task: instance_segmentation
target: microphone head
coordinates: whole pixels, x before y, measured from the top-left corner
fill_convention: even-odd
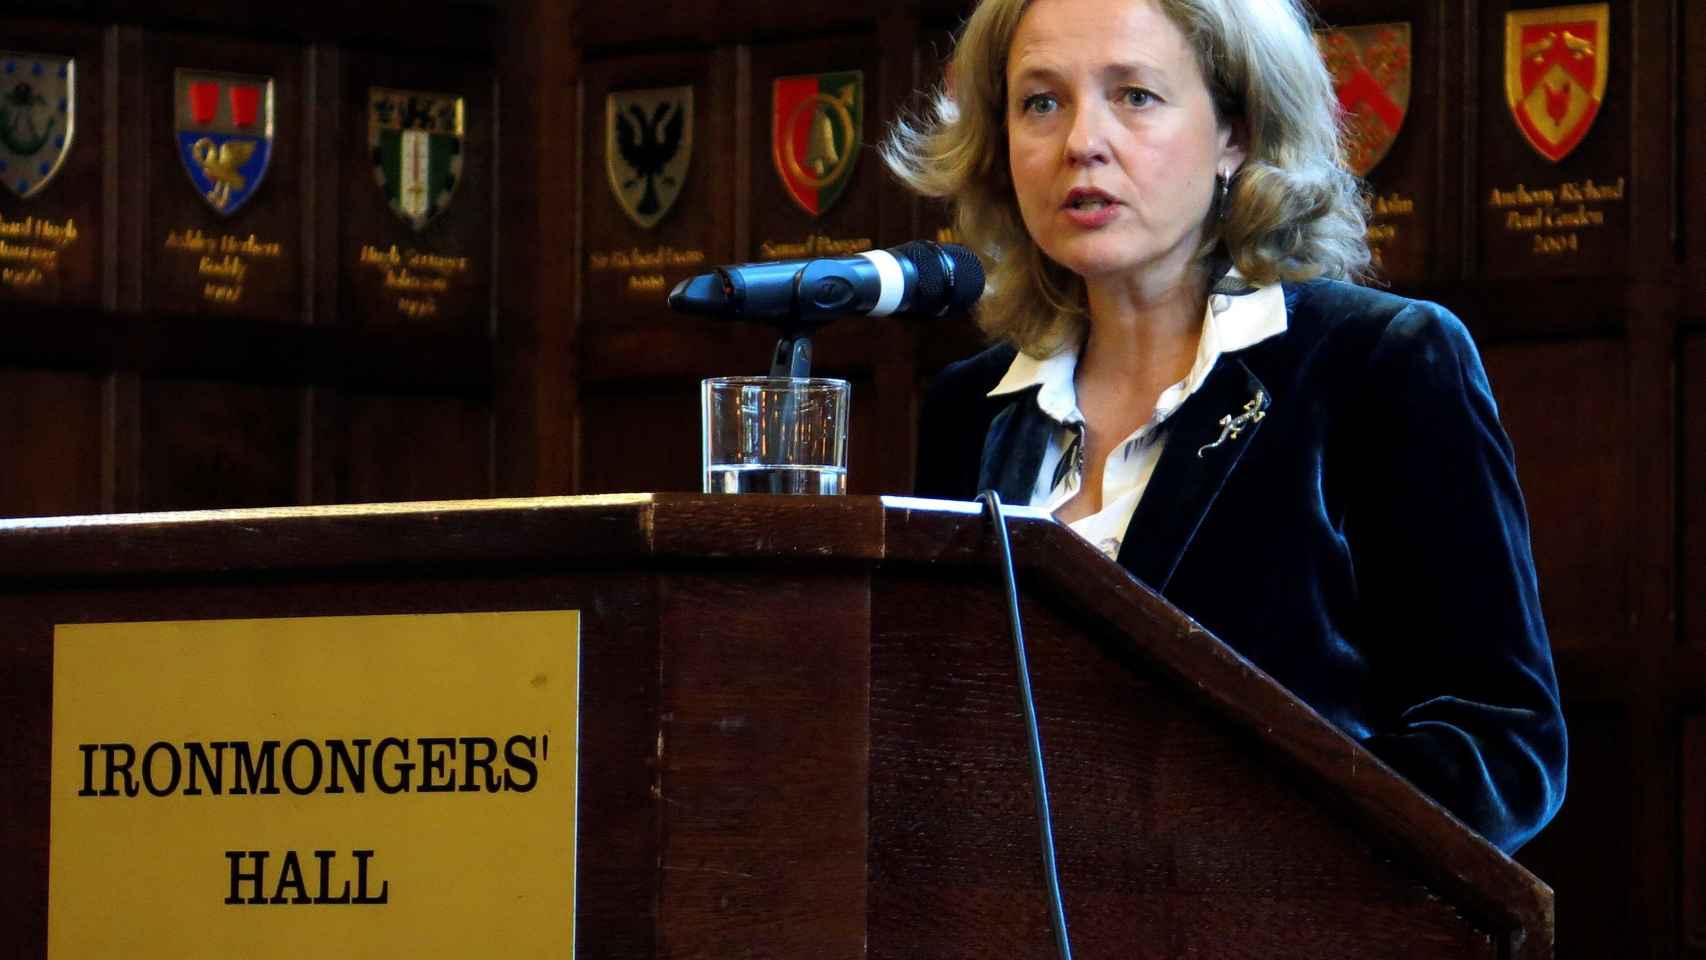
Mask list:
[[[943,316],[966,312],[983,293],[985,276],[981,261],[969,248],[958,244],[939,244],[928,241],[912,241],[890,251],[911,263],[916,273],[917,283],[909,312],[929,316]]]
[[[691,314],[719,316],[731,313],[734,307],[730,284],[720,270],[682,280],[668,295],[668,304],[674,311]]]

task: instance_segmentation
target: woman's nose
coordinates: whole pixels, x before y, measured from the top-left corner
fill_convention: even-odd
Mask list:
[[[1075,111],[1066,143],[1066,159],[1075,165],[1105,162],[1108,158],[1108,143],[1105,128],[1107,118],[1103,112],[1092,105]]]

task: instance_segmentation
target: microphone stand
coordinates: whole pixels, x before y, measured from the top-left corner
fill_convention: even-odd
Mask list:
[[[776,344],[769,375],[773,378],[806,378],[810,376],[812,349],[810,338],[796,326],[792,324],[783,327],[783,334]]]
[[[810,377],[812,346],[808,332],[823,322],[811,323],[802,322],[797,306],[782,327],[782,334],[775,347],[769,374],[771,378],[805,379]],[[798,420],[798,399],[791,389],[784,395],[782,411],[782,432],[780,440],[783,449],[793,449],[797,440]],[[778,494],[792,492],[784,488],[787,477],[776,474],[769,479],[770,492]]]

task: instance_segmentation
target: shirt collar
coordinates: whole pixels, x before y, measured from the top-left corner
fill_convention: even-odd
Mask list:
[[[1273,284],[1236,293],[1214,293],[1209,299],[1193,367],[1184,380],[1167,389],[1158,400],[1157,413],[1163,417],[1199,387],[1222,354],[1240,351],[1287,331],[1286,308],[1282,285]],[[1039,359],[1020,351],[999,383],[987,395],[994,397],[1040,386],[1037,400],[1041,411],[1062,425],[1083,422],[1076,405],[1074,375],[1081,344],[1075,343],[1048,357]]]

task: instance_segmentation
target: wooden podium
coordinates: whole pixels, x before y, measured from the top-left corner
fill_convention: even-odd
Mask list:
[[[0,521],[0,929],[20,957],[46,954],[53,625],[118,621],[573,609],[582,615],[576,949],[577,957],[1051,957],[1030,784],[993,533],[974,505],[903,499],[633,495]],[[1246,661],[1044,514],[1018,509],[1011,527],[1072,941],[1077,957],[1551,957],[1552,891],[1467,829]]]

